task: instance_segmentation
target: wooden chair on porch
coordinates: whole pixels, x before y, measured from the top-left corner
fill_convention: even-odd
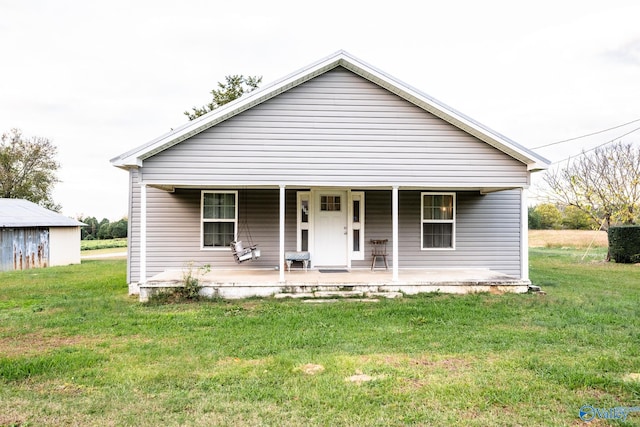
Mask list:
[[[387,255],[388,255],[386,247],[388,239],[371,239],[370,242],[372,249],[372,261],[371,270],[374,270],[376,263],[377,258],[383,258],[385,267],[388,271]]]

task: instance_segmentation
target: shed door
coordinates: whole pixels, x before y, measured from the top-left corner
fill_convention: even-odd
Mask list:
[[[314,248],[312,260],[314,266],[330,266],[343,267],[347,265],[347,213],[348,209],[347,202],[347,195],[346,191],[331,191],[320,191],[316,192],[315,204],[314,227]]]

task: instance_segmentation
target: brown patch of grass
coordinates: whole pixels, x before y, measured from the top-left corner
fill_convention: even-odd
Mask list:
[[[442,369],[451,372],[455,372],[463,368],[467,368],[471,366],[470,360],[454,357],[434,358],[428,355],[417,358],[413,358],[406,355],[398,354],[369,354],[355,357],[360,364],[366,364],[381,365],[395,367],[404,367],[417,366],[428,367],[436,369]]]
[[[315,375],[315,374],[323,372],[325,370],[324,366],[316,364],[308,363],[306,364],[301,366],[294,369],[294,371],[300,371],[308,375]]]
[[[594,247],[608,247],[608,241],[607,233],[603,231],[587,230],[529,230],[529,247],[564,247],[587,248],[590,244]]]
[[[218,360],[216,364],[220,366],[227,366],[231,365],[242,366],[259,366],[267,364],[270,361],[266,359],[243,359],[235,357],[225,357]]]
[[[11,336],[11,337],[0,338],[0,354],[7,356],[25,356],[43,353],[55,349],[63,347],[75,346],[100,343],[102,339],[86,337],[87,336],[49,336],[43,335],[40,331],[28,334]]]
[[[37,393],[48,395],[55,394],[74,397],[80,396],[92,390],[91,389],[83,385],[57,381],[28,380],[24,384],[25,388]]]

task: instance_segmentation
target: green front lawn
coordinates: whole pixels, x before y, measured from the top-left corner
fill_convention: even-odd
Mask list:
[[[120,425],[143,426],[170,425],[263,425],[286,426],[317,425],[448,425],[497,426],[580,425],[579,408],[588,403],[600,408],[640,406],[640,266],[601,263],[601,249],[581,259],[584,251],[561,249],[531,249],[531,278],[547,295],[456,295],[430,294],[375,303],[345,302],[322,304],[266,299],[158,305],[145,305],[126,295],[125,260],[88,261],[81,265],[0,274],[0,426],[81,425]],[[626,425],[640,425],[640,413],[630,413]],[[599,419],[594,425],[608,425]]]

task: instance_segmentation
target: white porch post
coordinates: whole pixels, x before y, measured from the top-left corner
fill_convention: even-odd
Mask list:
[[[141,205],[140,210],[140,274],[139,283],[146,283],[147,274],[146,270],[147,258],[147,243],[146,239],[147,235],[147,184],[142,184],[140,189],[141,193],[140,201]]]
[[[520,240],[521,244],[521,278],[524,280],[529,280],[529,262],[528,239],[528,190],[525,188],[521,188],[521,236]]]
[[[398,218],[399,220],[398,209],[399,200],[398,193],[399,189],[397,185],[392,188],[392,281],[396,283],[399,279],[399,274],[398,245],[399,247],[398,240],[399,233],[398,230]]]
[[[278,265],[279,273],[279,281],[283,283],[285,280],[285,270],[284,266],[285,260],[285,197],[285,185],[280,185],[280,197],[279,220],[279,267]]]

